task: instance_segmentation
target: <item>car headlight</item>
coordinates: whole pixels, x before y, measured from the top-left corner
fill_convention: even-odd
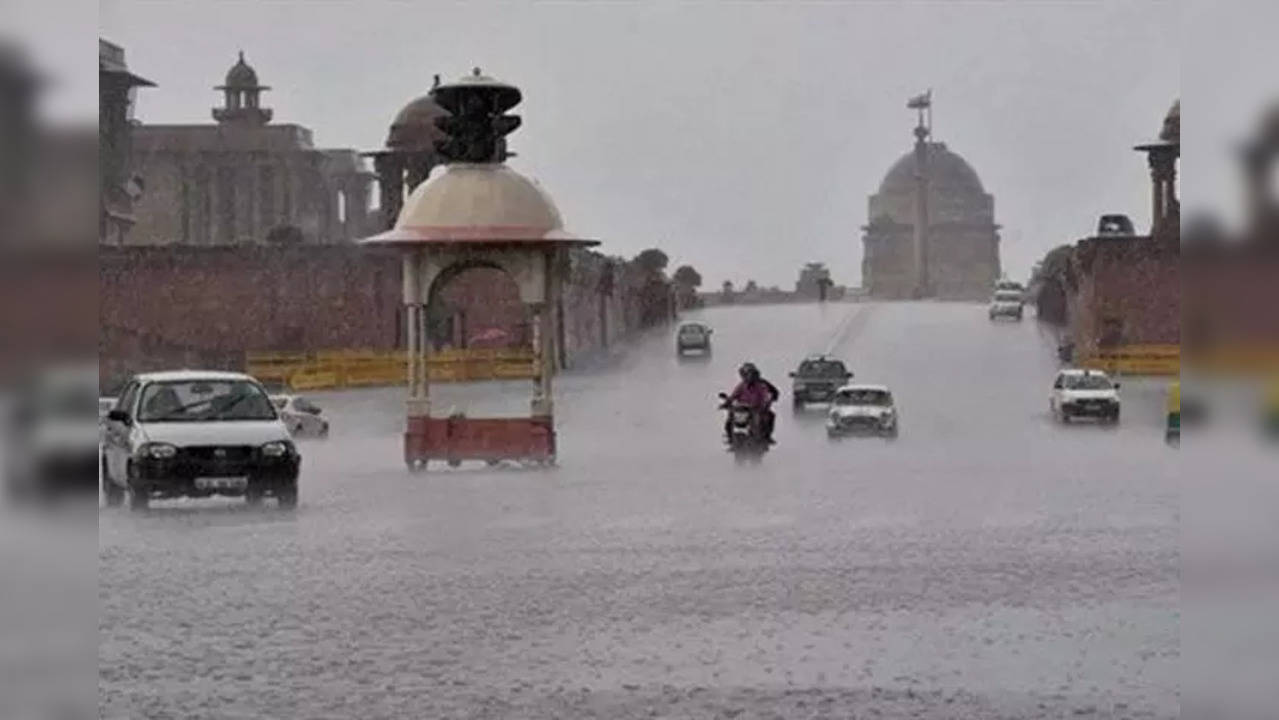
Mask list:
[[[281,457],[290,453],[292,449],[291,443],[284,441],[274,441],[262,445],[260,449],[263,456],[270,457]]]
[[[145,457],[153,459],[170,459],[176,456],[178,452],[178,448],[174,445],[166,443],[147,443],[139,448],[139,454]]]

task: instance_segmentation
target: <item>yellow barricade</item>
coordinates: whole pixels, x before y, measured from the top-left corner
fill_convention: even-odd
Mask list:
[[[1279,370],[1279,345],[1253,344],[1221,347],[1187,356],[1187,365],[1201,372],[1227,374],[1269,374]]]
[[[255,352],[246,354],[245,363],[247,372],[260,380],[285,383],[297,390],[394,385],[406,383],[408,362],[404,351],[394,351],[359,349],[317,351],[309,354],[299,353]],[[428,376],[431,382],[461,382],[497,379],[529,379],[536,376],[535,357],[530,349],[448,349],[432,353],[426,359]]]
[[[1176,345],[1132,345],[1118,348],[1103,350],[1090,357],[1083,359],[1081,365],[1086,368],[1102,370],[1112,374],[1164,376],[1180,374],[1180,347]]]
[[[293,374],[288,380],[289,386],[295,390],[303,390],[326,389],[340,386],[340,374],[332,370],[316,369],[314,370],[301,370]]]

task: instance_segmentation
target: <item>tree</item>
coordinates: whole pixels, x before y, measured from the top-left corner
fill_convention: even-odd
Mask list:
[[[758,286],[755,280],[748,280],[743,292],[749,293],[753,293],[758,291]]]
[[[634,263],[647,272],[654,275],[659,275],[664,272],[669,263],[669,258],[666,253],[659,249],[655,248],[650,248],[639,253],[634,259]]]
[[[673,280],[676,284],[686,288],[697,288],[701,287],[703,280],[702,276],[690,265],[683,265],[676,269],[673,275]]]

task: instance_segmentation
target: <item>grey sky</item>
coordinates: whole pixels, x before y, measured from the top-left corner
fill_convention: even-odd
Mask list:
[[[903,104],[911,94],[934,87],[936,136],[972,163],[995,198],[1005,270],[1019,277],[1050,247],[1087,234],[1100,212],[1126,211],[1144,228],[1149,222],[1146,163],[1130,146],[1153,137],[1179,88],[1180,7],[1170,3],[771,4],[551,3],[531,5],[347,2],[202,3],[102,1],[100,17],[102,36],[125,46],[131,68],[159,85],[140,94],[138,117],[146,122],[206,122],[218,97],[213,91],[241,48],[267,85],[276,120],[309,126],[322,147],[380,147],[390,119],[404,102],[428,89],[433,72],[454,78],[474,66],[524,89],[524,126],[511,137],[514,167],[540,180],[555,198],[571,230],[606,241],[604,251],[628,255],[654,244],[701,269],[709,285],[728,279],[790,286],[804,261],[826,260],[840,282],[858,283],[866,200],[894,160],[909,149],[913,117]]]

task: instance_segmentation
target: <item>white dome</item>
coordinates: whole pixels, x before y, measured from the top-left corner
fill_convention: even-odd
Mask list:
[[[551,198],[534,182],[504,165],[486,164],[450,164],[441,173],[418,186],[406,201],[393,230],[364,240],[369,243],[410,243],[545,241],[575,241],[574,237],[564,231],[561,217]]]

